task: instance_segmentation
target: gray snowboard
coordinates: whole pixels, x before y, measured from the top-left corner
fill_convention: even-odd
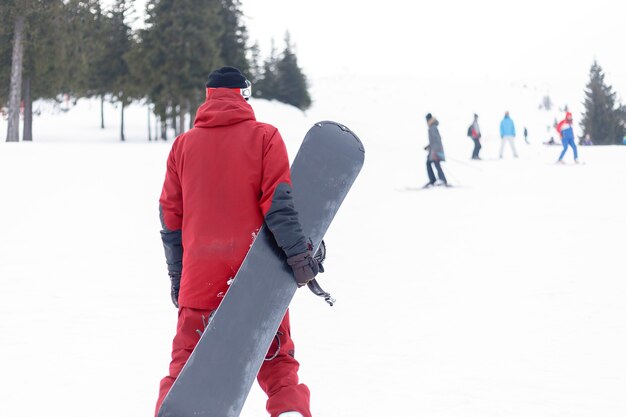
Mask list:
[[[297,287],[293,275],[272,235],[264,225],[253,244],[226,295],[207,326],[200,340],[159,410],[159,417],[238,417],[253,383]],[[334,122],[325,121],[316,124],[308,131],[291,168],[294,201],[304,233],[312,240],[314,248],[317,249],[336,213],[361,169],[364,161],[364,148],[357,136],[344,126]]]

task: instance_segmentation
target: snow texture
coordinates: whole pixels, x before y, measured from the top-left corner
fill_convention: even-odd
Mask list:
[[[626,283],[624,265],[626,194],[626,147],[579,147],[580,157],[587,165],[555,165],[561,148],[540,144],[554,134],[546,127],[563,114],[537,109],[545,91],[525,85],[448,79],[405,80],[412,93],[385,87],[371,78],[348,75],[313,79],[314,107],[305,114],[279,103],[251,100],[259,119],[278,126],[293,158],[306,131],[318,120],[335,120],[351,128],[367,148],[366,165],[326,235],[328,254],[320,284],[339,300],[332,309],[305,289],[299,290],[291,306],[291,317],[301,380],[311,388],[313,415],[335,417],[410,415],[435,417],[626,416]],[[136,104],[127,110],[127,143],[118,142],[118,109],[106,108],[107,129],[99,130],[99,102],[81,101],[69,111],[53,114],[45,108],[34,124],[35,143],[0,143],[0,231],[0,286],[3,297],[0,307],[0,416],[127,417],[152,415],[160,378],[166,374],[176,321],[159,232],[158,201],[171,141],[147,142],[147,109]],[[423,116],[429,112],[439,119],[447,160],[442,166],[454,188],[439,187],[423,192],[410,191],[427,183],[424,150],[428,130]],[[518,160],[507,153],[500,161],[498,125],[505,110],[509,110],[519,132],[528,126],[530,146],[517,137]],[[472,143],[464,134],[476,111],[484,138],[483,161],[470,161]],[[242,413],[242,417],[264,416],[265,396],[255,384]],[[6,121],[1,120],[0,132],[6,132]]]

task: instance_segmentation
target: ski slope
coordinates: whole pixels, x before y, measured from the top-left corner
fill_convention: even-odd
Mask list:
[[[406,79],[410,89],[386,89],[372,78],[347,74],[313,80],[314,107],[305,114],[280,103],[252,100],[258,118],[280,128],[292,159],[307,129],[318,120],[335,120],[349,126],[366,145],[365,167],[327,234],[328,258],[320,283],[339,300],[332,309],[305,289],[299,290],[291,306],[292,333],[301,365],[301,379],[311,390],[314,417],[378,417],[382,416],[479,417],[623,417],[626,413],[626,286],[624,262],[626,227],[626,147],[579,147],[582,164],[554,165],[562,148],[540,144],[552,134],[546,127],[562,113],[537,109],[545,89],[493,80]],[[55,112],[49,104],[40,104],[43,114],[35,119],[35,143],[0,143],[0,235],[0,370],[0,416],[126,417],[152,416],[159,381],[166,373],[176,321],[159,233],[158,202],[170,142],[147,142],[147,110],[137,104],[127,110],[127,143],[118,142],[117,109],[106,107],[107,129],[99,130],[99,103],[84,100],[68,112]],[[424,115],[430,111],[438,118],[447,158],[443,168],[454,188],[417,191],[426,181],[424,145],[428,142]],[[517,136],[518,160],[507,150],[500,161],[498,125],[505,110],[509,110],[519,132],[528,126],[530,145]],[[472,144],[465,134],[474,112],[478,113],[484,138],[483,161],[470,161]],[[265,395],[255,385],[241,416],[264,416]],[[553,96],[556,107],[568,104],[578,119],[580,96]]]

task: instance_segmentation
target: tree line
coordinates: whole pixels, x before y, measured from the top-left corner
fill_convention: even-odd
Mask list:
[[[143,25],[138,25],[133,0],[116,0],[108,7],[104,7],[101,0],[4,0],[0,5],[0,107],[6,106],[8,110],[7,141],[19,141],[20,112],[23,113],[24,130],[23,141],[32,140],[32,102],[39,99],[61,100],[63,96],[76,100],[88,97],[100,98],[101,128],[105,127],[103,107],[107,100],[121,105],[121,121],[120,138],[124,141],[124,108],[134,101],[142,101],[148,104],[148,117],[153,116],[160,129],[148,133],[149,139],[167,139],[167,126],[173,127],[176,135],[185,130],[185,119],[192,125],[197,107],[204,101],[203,86],[210,70],[225,65],[238,67],[253,82],[253,96],[268,99],[275,99],[305,110],[311,105],[307,80],[298,64],[293,45],[287,33],[284,48],[279,54],[273,47],[269,57],[261,61],[258,43],[250,44],[240,0],[148,0]]]

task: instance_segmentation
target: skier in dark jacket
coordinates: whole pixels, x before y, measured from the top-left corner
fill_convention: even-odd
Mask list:
[[[447,181],[441,166],[441,162],[445,160],[445,155],[440,135],[437,127],[439,123],[429,112],[426,116],[426,120],[428,125],[428,131],[429,145],[424,148],[428,151],[427,161],[426,163],[429,182],[424,187],[426,188],[435,185],[436,181],[435,175],[432,166],[434,163],[439,180],[441,184],[447,186]]]
[[[480,129],[478,122],[478,115],[474,113],[474,119],[472,123],[468,129],[468,135],[472,140],[474,144],[474,148],[471,159],[476,160],[480,160],[479,153],[482,147],[480,141],[481,137],[482,137]]]
[[[299,286],[303,286],[317,275],[320,266],[312,255],[310,245],[303,233],[292,201],[289,162],[283,138],[274,126],[256,121],[252,108],[246,101],[250,94],[250,84],[238,69],[230,67],[223,67],[210,73],[206,88],[206,100],[198,109],[193,128],[179,136],[173,144],[167,162],[167,169],[160,201],[161,232],[172,288],[171,294],[174,305],[179,309],[177,331],[174,339],[169,374],[161,381],[156,413],[199,339],[198,329],[204,329],[204,322],[219,305],[264,221],[284,252]],[[294,344],[290,336],[289,317],[286,313],[269,353],[274,359],[264,362],[258,374],[259,384],[268,396],[267,409],[272,417],[285,416],[310,417],[308,388],[297,380],[299,364],[293,355]]]
[[[523,134],[525,142],[528,144],[530,143],[528,139],[528,130],[525,126],[523,129]]]

